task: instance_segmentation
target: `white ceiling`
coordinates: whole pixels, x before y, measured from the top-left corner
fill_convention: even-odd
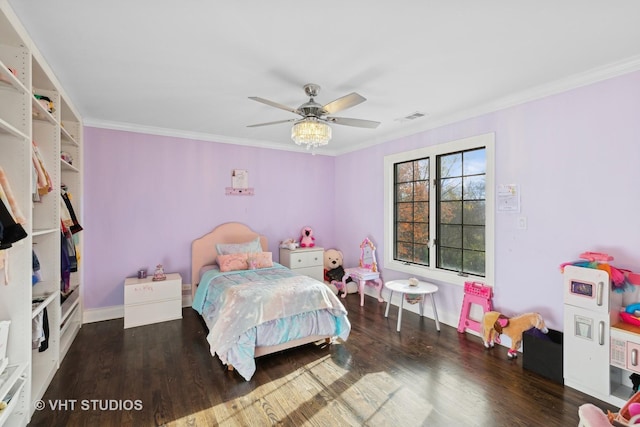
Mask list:
[[[346,152],[623,73],[640,69],[640,1],[634,0],[441,0],[381,1],[351,0],[312,2],[297,0],[239,0],[233,1],[169,0],[8,0],[87,125],[294,150],[299,148],[290,140],[290,123],[249,129],[246,125],[295,118],[294,114],[250,100],[248,96],[257,96],[296,108],[308,100],[301,86],[314,82],[322,87],[316,101],[321,105],[354,91],[367,98],[366,102],[334,115],[382,122],[376,130],[334,125],[332,143],[316,152],[333,155]],[[401,119],[418,111],[427,116],[411,121]]]

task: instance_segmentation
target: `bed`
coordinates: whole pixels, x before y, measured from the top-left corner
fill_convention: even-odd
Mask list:
[[[192,242],[192,264],[191,268],[193,307],[202,317],[209,330],[207,337],[211,354],[218,357],[223,364],[236,371],[248,381],[256,371],[255,358],[317,341],[333,342],[338,338],[346,342],[351,329],[346,310],[341,302],[324,283],[310,277],[301,275],[273,261],[268,248],[267,238],[241,223],[231,222],[217,226],[214,230]]]

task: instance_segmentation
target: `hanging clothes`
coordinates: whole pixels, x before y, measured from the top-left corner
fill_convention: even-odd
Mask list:
[[[9,280],[8,264],[7,260],[8,254],[6,250],[16,242],[27,237],[27,233],[21,224],[26,224],[26,220],[14,196],[7,176],[3,168],[0,166],[0,222],[1,226],[0,241],[0,267],[3,271],[2,280],[4,284],[8,284]]]
[[[32,250],[32,285],[34,285],[39,282],[43,280],[42,279],[40,268],[40,263],[35,251]]]
[[[61,273],[60,292],[67,293],[70,289],[70,285],[71,261],[69,256],[67,240],[64,232],[61,232]]]
[[[62,224],[67,228],[69,228],[74,224],[67,206],[64,201],[64,197],[60,197],[60,216]]]
[[[44,339],[43,320],[43,312],[40,312],[33,318],[32,323],[32,349],[36,349],[39,348],[40,344]]]
[[[3,201],[0,199],[0,222],[2,230],[0,237],[0,268],[3,272],[0,279],[0,282],[4,283],[5,285],[9,283],[8,252],[6,249],[10,248],[14,243],[27,237],[27,233],[21,224],[16,223],[13,217]]]
[[[53,190],[53,186],[52,181],[48,173],[43,160],[36,143],[32,140],[32,159],[33,167],[35,171],[37,179],[37,193],[34,193],[34,200],[37,198],[39,201],[39,197],[47,194]]]
[[[45,352],[48,348],[49,332],[49,325],[47,309],[46,307],[34,317],[32,321],[32,349],[38,349],[39,352]],[[32,307],[38,307],[36,306],[42,302],[33,302]]]
[[[26,219],[21,210],[14,196],[10,186],[8,178],[2,167],[0,167],[0,198],[7,206],[10,211],[15,222],[19,224],[26,224]]]
[[[39,349],[38,347],[39,352],[43,352],[47,350],[48,348],[49,334],[50,334],[47,308],[45,307],[43,310],[42,315],[42,326],[44,339],[40,342],[40,344]]]
[[[79,223],[72,205],[71,200],[72,199],[71,194],[67,191],[64,185],[61,190],[61,196],[63,201],[70,220],[70,224],[68,226],[71,233],[75,234],[83,230],[82,226]]]
[[[21,225],[26,223],[26,219],[22,213],[18,204],[14,196],[6,174],[0,166],[0,222],[1,226],[0,241],[0,250],[9,248],[16,242],[27,237],[27,233]]]
[[[0,250],[11,248],[12,244],[27,237],[27,233],[20,223],[15,221],[14,217],[7,207],[4,202],[0,200],[0,224],[2,224],[2,235],[0,238]]]

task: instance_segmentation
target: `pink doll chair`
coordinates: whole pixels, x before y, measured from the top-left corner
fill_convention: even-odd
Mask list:
[[[378,302],[384,302],[381,294],[383,287],[383,283],[378,270],[375,254],[375,247],[371,241],[366,237],[360,245],[360,251],[359,266],[354,268],[346,268],[342,282],[346,284],[346,279],[350,277],[358,283],[358,292],[360,293],[361,301],[361,306],[364,306],[364,286],[369,282],[373,283],[373,285],[378,291]]]

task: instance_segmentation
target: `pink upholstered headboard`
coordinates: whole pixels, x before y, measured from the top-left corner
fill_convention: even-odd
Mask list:
[[[235,222],[230,222],[219,225],[209,233],[197,239],[192,242],[192,265],[191,269],[192,291],[192,295],[194,295],[200,278],[199,275],[200,270],[203,266],[215,264],[215,260],[217,256],[216,248],[216,244],[221,243],[241,243],[248,242],[259,236],[263,251],[268,251],[268,244],[266,236],[261,235],[254,231],[244,224]]]

